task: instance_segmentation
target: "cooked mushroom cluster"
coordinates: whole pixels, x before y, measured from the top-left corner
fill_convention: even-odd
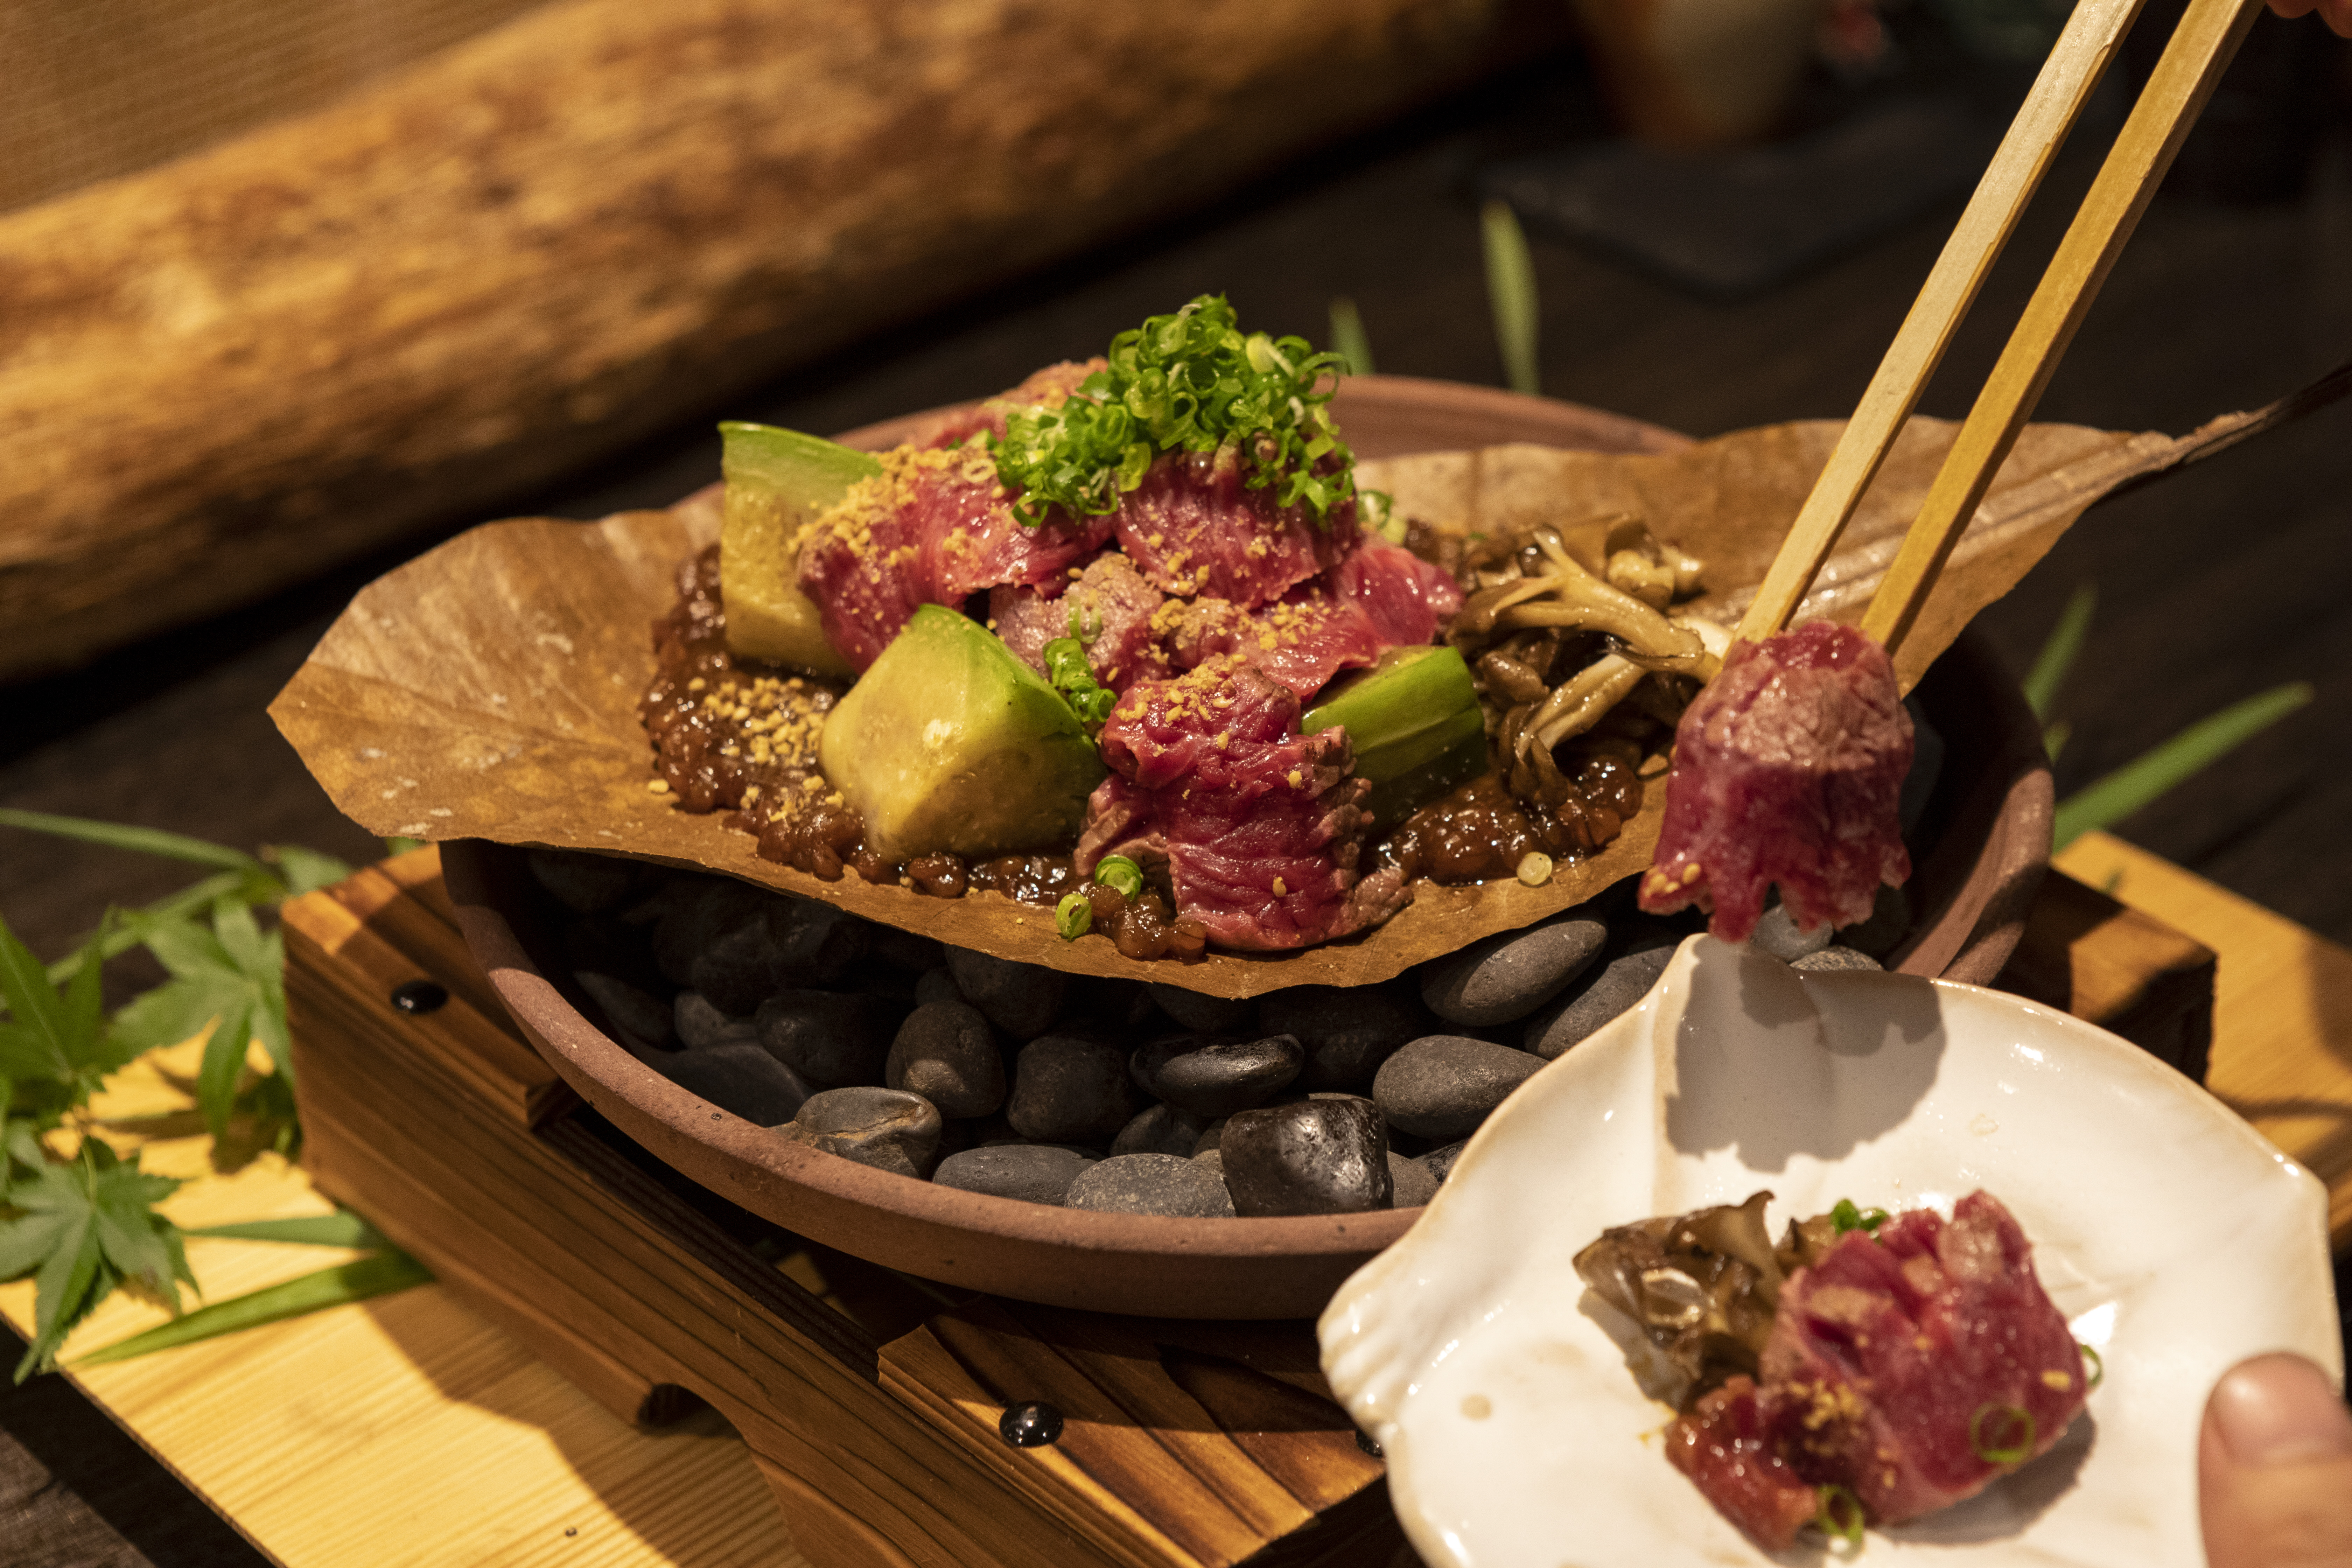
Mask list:
[[[1639,517],[1618,512],[1567,527],[1538,525],[1512,538],[1473,542],[1459,565],[1469,595],[1447,634],[1470,664],[1486,709],[1494,753],[1513,795],[1528,804],[1556,809],[1596,761],[1635,772],[1673,727],[1694,691],[1715,673],[1729,640],[1723,627],[1673,607],[1699,591],[1700,562],[1654,537]]]

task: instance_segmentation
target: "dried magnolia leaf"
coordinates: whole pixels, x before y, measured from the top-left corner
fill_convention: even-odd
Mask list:
[[[635,706],[653,669],[649,625],[671,605],[676,565],[718,536],[716,488],[665,510],[622,513],[593,524],[524,519],[478,527],[378,580],[354,599],[270,710],[340,808],[378,835],[605,851],[707,869],[835,903],[857,914],[968,948],[1076,973],[1146,978],[1232,998],[1301,984],[1371,984],[1476,940],[1578,904],[1646,866],[1657,835],[1664,778],[1616,842],[1534,889],[1511,881],[1458,889],[1417,883],[1413,904],[1364,936],[1282,955],[1215,953],[1198,964],[1125,960],[1104,936],[1060,941],[1049,910],[988,893],[945,900],[848,876],[830,883],[757,858],[752,838],[647,792],[651,756]],[[1706,608],[1734,620],[1834,444],[1836,423],[1809,422],[1744,431],[1674,450],[1608,454],[1520,445],[1365,462],[1362,483],[1391,493],[1402,511],[1451,531],[1489,532],[1627,509],[1708,563]],[[1906,689],[1977,611],[2007,591],[2093,501],[2129,479],[2163,469],[2231,437],[2220,421],[2188,438],[2036,425],[2019,442],[1897,660]],[[1855,618],[1954,436],[1949,423],[1913,420],[1801,616]]]

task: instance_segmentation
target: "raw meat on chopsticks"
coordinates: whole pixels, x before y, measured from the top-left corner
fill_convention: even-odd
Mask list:
[[[1109,852],[1166,866],[1180,919],[1198,919],[1215,945],[1242,950],[1284,950],[1315,943],[1378,924],[1409,901],[1400,873],[1392,868],[1359,875],[1370,819],[1360,805],[1370,785],[1350,775],[1352,751],[1342,729],[1299,734],[1299,702],[1290,690],[1229,655],[1211,661],[1174,680],[1140,682],[1120,700],[1100,736],[1103,759],[1113,772],[1092,797],[1075,860],[1079,875],[1089,875]]]
[[[1717,677],[1690,703],[1678,723],[1660,840],[1638,896],[1643,910],[1665,914],[1696,903],[1711,912],[1710,933],[1728,942],[1745,942],[1761,917],[1767,886],[1773,883],[1801,929],[1857,923],[1870,917],[1879,885],[1901,885],[1911,870],[1897,816],[1900,791],[1914,753],[1912,729],[1885,650],[1853,627],[1816,621],[1763,641],[1736,643]]]

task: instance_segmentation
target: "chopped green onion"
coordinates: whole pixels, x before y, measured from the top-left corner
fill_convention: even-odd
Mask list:
[[[2086,1386],[2086,1392],[2096,1389],[2104,1382],[2104,1361],[2099,1352],[2092,1345],[2085,1343],[2078,1343],[2078,1350],[2084,1358],[2092,1363],[2092,1372]]]
[[[1851,1546],[1858,1548],[1863,1544],[1865,1519],[1864,1509],[1855,1494],[1843,1485],[1828,1484],[1817,1488],[1819,1501],[1814,1524],[1825,1535],[1844,1541]]]
[[[2018,1405],[1988,1403],[1974,1413],[1969,1425],[1969,1440],[1973,1452],[1990,1465],[2018,1465],[2032,1454],[2037,1426],[2032,1414]],[[1986,1430],[1988,1420],[1999,1421],[2000,1426],[1989,1436]],[[2014,1442],[1998,1443],[1997,1438],[2015,1436]]]
[[[1891,1216],[1883,1208],[1860,1209],[1849,1199],[1840,1199],[1831,1212],[1835,1234],[1841,1236],[1857,1229],[1872,1234]]]
[[[1169,452],[1208,453],[1229,447],[1245,458],[1249,488],[1274,488],[1279,506],[1305,505],[1319,525],[1354,495],[1351,455],[1339,440],[1325,407],[1347,363],[1340,353],[1315,353],[1305,339],[1241,332],[1233,307],[1221,296],[1202,295],[1171,315],[1156,316],[1112,339],[1106,369],[1093,374],[1058,407],[1013,410],[995,450],[999,479],[1018,493],[1013,510],[1021,524],[1037,526],[1056,508],[1072,516],[1103,515],[1116,509],[1118,494],[1138,488],[1154,458]]]
[[[1042,652],[1051,682],[1091,733],[1102,727],[1118,699],[1116,694],[1099,686],[1087,660],[1083,645],[1076,637],[1055,638],[1046,643]]]
[[[1140,865],[1128,857],[1114,855],[1106,857],[1098,863],[1094,875],[1095,881],[1113,889],[1125,898],[1132,900],[1139,894],[1144,884]]]
[[[1093,913],[1091,902],[1084,892],[1073,891],[1064,896],[1055,908],[1055,924],[1057,931],[1065,941],[1074,942],[1087,932],[1092,924]]]

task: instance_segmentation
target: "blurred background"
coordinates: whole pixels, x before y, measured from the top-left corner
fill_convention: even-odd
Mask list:
[[[826,432],[990,394],[1202,291],[1226,292],[1251,326],[1328,342],[1342,321],[1381,373],[1522,386],[1699,436],[1850,410],[2066,13],[2063,0],[1203,0],[1169,10],[1069,0],[677,0],[656,8],[613,0],[13,0],[0,29],[0,806],[135,822],[239,847],[298,844],[359,861],[381,853],[313,784],[264,710],[353,592],[404,558],[488,518],[664,506],[717,478],[720,416]],[[2120,826],[2124,836],[2336,939],[2351,942],[2352,403],[2341,403],[2090,511],[2033,575],[1979,621],[2021,677],[2086,585],[2096,605],[2062,690],[2061,796],[2250,692],[2307,680],[2312,701]],[[2294,392],[2352,355],[2352,48],[2317,24],[2261,18],[2057,374],[2040,418],[2175,433]],[[0,1500],[43,1497],[58,1562],[242,1563],[260,1559],[56,1378],[40,1378],[0,1412]],[[1962,416],[2176,16],[2179,0],[2154,0],[1924,400],[1924,413]],[[153,900],[187,879],[173,862],[0,830],[0,914],[43,957],[58,956],[110,906]],[[1481,212],[1501,200],[1528,238],[1535,324],[1509,369],[1496,327]],[[109,968],[110,1005],[162,977],[136,952]]]
[[[681,5],[652,23],[609,3],[35,2],[0,13],[0,805],[138,821],[241,846],[294,842],[359,858],[373,847],[331,808],[265,718],[264,707],[354,589],[399,560],[488,517],[664,505],[715,479],[720,416],[826,431],[990,393],[1200,291],[1225,291],[1252,325],[1328,341],[1335,300],[1351,301],[1380,372],[1501,384],[1478,213],[1498,195],[1518,213],[1538,282],[1540,391],[1699,435],[1850,409],[2064,14],[2058,0],[1610,0],[1205,5],[1146,26],[1063,5]],[[2315,680],[2317,700],[2124,826],[2126,836],[2340,940],[2352,940],[2344,744],[2352,518],[2352,409],[2341,405],[2092,512],[2026,584],[1980,620],[2021,672],[2078,586],[2095,584],[2098,611],[2064,692],[2061,795],[2238,697],[2287,679]],[[2176,432],[2291,392],[2352,353],[2352,53],[2317,24],[2262,18],[2044,398],[2040,418]],[[1928,414],[1962,415],[2179,5],[2154,0],[1924,402]],[[37,951],[53,954],[100,914],[176,886],[171,865],[10,833],[0,854],[0,910]]]

